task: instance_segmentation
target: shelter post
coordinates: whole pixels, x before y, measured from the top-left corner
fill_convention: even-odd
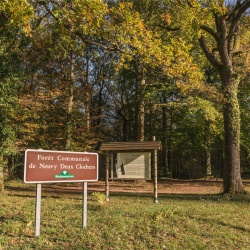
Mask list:
[[[157,171],[157,150],[154,150],[153,164],[154,166],[154,203],[158,203],[158,193],[157,180],[158,176]]]
[[[105,179],[106,177],[105,185],[106,201],[109,201],[109,162],[110,154],[109,152],[106,156],[106,175]]]

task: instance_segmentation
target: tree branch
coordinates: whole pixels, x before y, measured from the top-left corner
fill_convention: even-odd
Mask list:
[[[158,25],[159,27],[164,29],[168,31],[176,31],[180,30],[180,27],[173,27],[161,25]]]
[[[207,32],[214,37],[214,39],[218,42],[219,41],[219,37],[217,33],[211,28],[205,25],[200,25],[200,28],[205,31]]]
[[[235,35],[237,35],[238,28],[238,24],[239,20],[244,13],[245,13],[248,8],[250,8],[250,0],[246,0],[241,3],[241,1],[239,0],[237,0],[236,6],[226,20],[227,21],[231,21],[228,37],[228,51],[231,52],[233,47],[233,42]]]
[[[233,10],[229,15],[227,19],[228,20],[232,20],[233,22],[237,22],[241,17],[245,11],[249,8],[250,8],[250,0],[246,0],[241,3],[241,1],[239,0],[237,0],[237,2],[234,9]]]
[[[209,61],[214,67],[218,72],[219,72],[222,66],[216,59],[214,55],[213,55],[208,47],[206,42],[204,36],[200,36],[202,37],[198,39],[201,47],[205,55]]]

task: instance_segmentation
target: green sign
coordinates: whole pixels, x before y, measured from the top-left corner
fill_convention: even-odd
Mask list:
[[[76,177],[72,174],[69,174],[68,171],[63,171],[59,174],[57,174],[53,177],[58,178],[73,178]]]

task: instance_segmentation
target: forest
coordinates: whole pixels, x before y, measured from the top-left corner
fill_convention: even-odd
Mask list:
[[[250,0],[116,0],[1,0],[0,5],[0,185],[0,192],[4,187],[3,178],[20,177],[23,168],[24,152],[27,148],[36,149],[100,152],[101,142],[118,141],[151,141],[154,135],[163,146],[158,155],[158,178],[169,177],[180,179],[194,179],[209,176],[224,179],[224,192],[235,193],[243,191],[242,179],[250,179],[250,139],[249,135],[250,123]]]

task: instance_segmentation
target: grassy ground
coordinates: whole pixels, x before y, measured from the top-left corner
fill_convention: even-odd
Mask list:
[[[9,182],[6,186],[6,192],[0,196],[0,249],[73,249],[171,249],[177,250],[182,249],[250,249],[250,196],[245,196],[232,198],[214,194],[181,194],[159,193],[159,204],[154,204],[152,194],[148,194],[136,192],[130,193],[113,193],[109,202],[101,203],[100,193],[94,196],[91,191],[88,196],[88,224],[86,229],[82,229],[82,199],[81,192],[71,186],[56,188],[42,192],[41,233],[40,237],[34,237],[35,225],[35,185],[27,184],[20,182]],[[73,192],[67,192],[70,187]]]

